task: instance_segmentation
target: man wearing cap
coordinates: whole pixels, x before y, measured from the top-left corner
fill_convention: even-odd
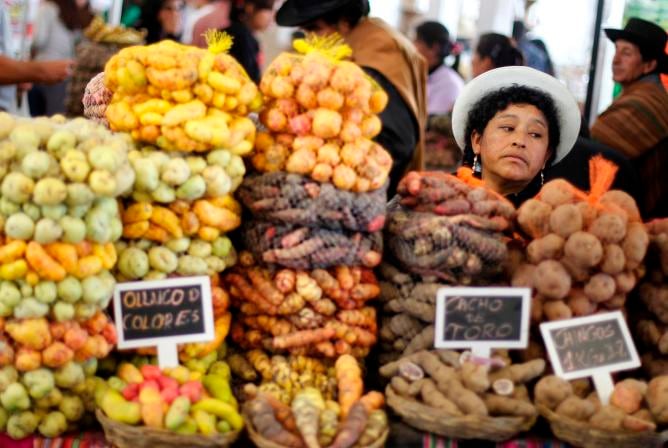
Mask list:
[[[668,184],[663,177],[668,166],[668,94],[660,81],[660,73],[668,73],[668,56],[665,52],[667,37],[666,32],[656,24],[637,18],[631,18],[624,29],[605,29],[606,36],[615,43],[616,49],[612,67],[613,79],[622,85],[622,94],[598,118],[592,127],[591,134],[593,138],[621,152],[633,162],[643,182],[643,205],[648,217],[668,214]]]
[[[385,89],[389,97],[388,105],[380,116],[383,127],[376,141],[387,149],[393,157],[394,162],[390,177],[389,195],[393,195],[396,185],[407,169],[422,169],[424,135],[427,117],[426,94],[427,63],[407,38],[394,30],[380,19],[367,17],[369,13],[369,0],[286,0],[276,14],[276,22],[282,26],[300,27],[306,31],[321,34],[338,32],[353,51],[352,60],[359,65]]]

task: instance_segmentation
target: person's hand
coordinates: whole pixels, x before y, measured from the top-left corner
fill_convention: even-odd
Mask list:
[[[47,84],[54,84],[63,81],[71,76],[74,62],[75,61],[68,59],[61,60],[39,61],[41,73],[40,72],[41,82]]]
[[[32,89],[33,85],[32,83],[21,83],[17,85],[17,87],[18,93],[21,94],[29,91]]]

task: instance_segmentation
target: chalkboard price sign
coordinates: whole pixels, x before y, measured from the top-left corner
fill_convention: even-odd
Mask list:
[[[527,346],[528,340],[529,310],[531,298],[529,288],[440,288],[437,293],[435,348],[477,348],[482,347],[486,350],[493,348],[523,348]]]
[[[114,296],[115,321],[118,332],[118,347],[122,349],[171,344],[194,342],[204,342],[213,339],[213,323],[210,281],[205,275],[197,277],[185,277],[162,280],[121,283],[117,285]]]
[[[625,321],[621,312],[611,312],[597,315],[541,324],[540,328],[554,369],[556,374],[568,380],[578,378],[592,376],[597,373],[623,370],[635,368],[640,365],[639,359]]]

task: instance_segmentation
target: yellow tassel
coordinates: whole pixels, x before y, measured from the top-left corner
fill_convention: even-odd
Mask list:
[[[293,46],[298,53],[306,55],[313,52],[318,52],[334,60],[340,60],[352,56],[352,49],[346,44],[341,36],[337,33],[333,33],[325,36],[319,36],[315,34],[309,34],[306,38],[294,40]]]
[[[209,52],[215,54],[223,53],[227,53],[231,47],[233,43],[233,38],[226,33],[218,30],[212,29],[208,29],[204,34],[205,39],[207,43],[208,49]]]

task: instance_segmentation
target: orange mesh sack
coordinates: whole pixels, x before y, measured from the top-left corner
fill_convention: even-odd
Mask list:
[[[482,186],[481,181],[472,177],[469,170],[462,169],[457,176],[436,172],[411,172],[399,183],[397,196],[389,203],[386,239],[391,253],[401,266],[410,272],[426,276],[435,276],[444,281],[456,284],[488,283],[495,281],[502,272],[507,253],[504,231],[508,230],[515,213],[514,208],[508,201]]]
[[[590,193],[582,192],[563,179],[556,179],[545,184],[537,196],[525,202],[518,210],[518,225],[531,241],[526,248],[526,260],[518,266],[513,274],[513,286],[529,286],[534,288],[532,315],[535,322],[560,319],[592,314],[600,310],[623,308],[627,296],[644,272],[642,264],[650,240],[634,200],[625,191],[609,190],[618,167],[597,155],[590,162]]]
[[[359,192],[381,189],[387,181],[393,161],[389,153],[372,139],[381,132],[382,125],[379,116],[386,106],[389,96],[357,64],[344,59],[353,53],[338,34],[325,37],[312,36],[296,40],[294,45],[297,53],[281,53],[267,68],[259,86],[266,102],[259,119],[267,131],[258,133],[255,147],[256,153],[252,159],[253,168],[263,173],[281,171],[304,175],[320,182],[332,182],[338,189]]]
[[[387,182],[383,188],[366,193],[356,193],[340,190],[330,183],[319,184],[307,177],[283,172],[246,176],[238,192],[238,197],[255,218],[288,224],[298,224],[311,227],[321,227],[336,230],[348,229],[353,231],[374,232],[381,231],[385,223],[386,211],[386,196]]]

